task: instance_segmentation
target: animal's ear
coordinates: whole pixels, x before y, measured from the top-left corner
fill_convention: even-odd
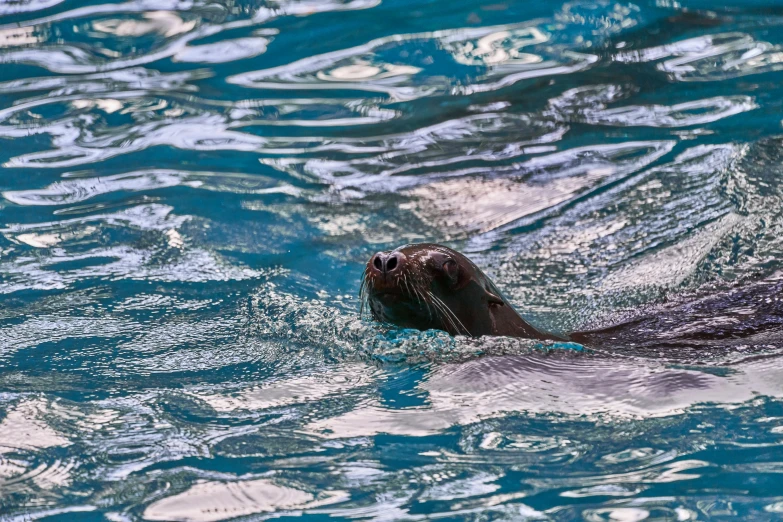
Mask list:
[[[505,302],[497,295],[487,290],[485,290],[485,294],[488,302],[491,305],[505,306]]]
[[[443,263],[442,268],[443,272],[445,273],[449,280],[451,285],[453,286],[457,284],[459,279],[459,274],[460,270],[458,265],[454,260],[448,259]]]
[[[438,252],[431,252],[430,257],[434,266],[448,281],[449,285],[453,288],[458,284],[460,276],[460,268],[458,264],[451,256]]]

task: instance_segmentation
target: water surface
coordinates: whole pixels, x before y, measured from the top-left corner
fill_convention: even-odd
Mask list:
[[[577,351],[516,340],[451,338],[442,333],[402,331],[361,319],[357,295],[363,265],[373,252],[416,240],[442,242],[469,254],[533,325],[559,333],[610,324],[671,301],[779,280],[783,243],[783,129],[783,6],[759,1],[555,2],[363,0],[134,0],[114,3],[68,0],[9,0],[0,8],[0,520],[256,520],[291,517],[337,520],[778,520],[783,510],[783,344],[768,337],[729,340],[717,348],[678,353],[645,338],[616,350]],[[758,310],[737,308],[713,321],[740,321]]]

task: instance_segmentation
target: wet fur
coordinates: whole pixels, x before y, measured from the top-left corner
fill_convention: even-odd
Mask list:
[[[368,311],[375,320],[418,330],[439,329],[454,335],[475,336],[493,335],[550,340],[569,340],[590,346],[619,350],[630,349],[635,353],[670,348],[679,353],[703,351],[706,347],[747,348],[758,345],[783,346],[783,283],[781,279],[761,281],[726,292],[713,293],[700,298],[695,296],[652,308],[630,320],[597,330],[576,332],[565,338],[539,331],[524,321],[486,275],[465,256],[444,246],[433,244],[415,244],[401,247],[393,252],[405,252],[406,262],[397,273],[385,275],[390,278],[380,283],[369,262],[362,277],[361,291],[362,315]],[[451,286],[433,261],[452,258],[459,266],[459,280]],[[400,292],[385,305],[376,287]]]
[[[421,330],[434,329],[444,330],[453,335],[478,336],[488,335],[546,339],[560,339],[555,336],[539,331],[524,321],[486,275],[465,256],[444,246],[433,244],[412,244],[394,250],[405,253],[406,262],[397,273],[384,275],[390,279],[382,283],[400,293],[392,296],[386,295],[387,303],[383,302],[382,292],[377,292],[379,274],[368,263],[363,274],[360,293],[363,316],[367,310],[375,320]],[[435,260],[452,259],[458,266],[458,279],[454,286],[450,286],[436,264]]]

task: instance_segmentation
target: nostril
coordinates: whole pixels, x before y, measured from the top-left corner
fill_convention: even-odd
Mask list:
[[[382,271],[382,262],[380,258],[380,256],[376,255],[373,261],[373,265],[377,270]]]
[[[387,271],[391,271],[395,269],[396,268],[398,264],[398,260],[397,256],[391,256],[387,261]]]

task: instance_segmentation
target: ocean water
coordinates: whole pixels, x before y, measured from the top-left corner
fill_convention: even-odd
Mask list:
[[[562,333],[616,323],[664,305],[780,280],[783,247],[783,3],[747,0],[563,1],[451,0],[0,0],[0,521],[211,521],[302,518],[314,520],[780,520],[783,516],[783,341],[768,332],[682,352],[648,331],[615,350],[577,349],[519,340],[452,338],[441,332],[404,331],[360,317],[358,293],[364,262],[376,251],[419,240],[441,242],[464,252],[488,273],[526,319],[540,328]],[[739,304],[726,315],[700,318],[704,324],[742,325],[759,311]]]

